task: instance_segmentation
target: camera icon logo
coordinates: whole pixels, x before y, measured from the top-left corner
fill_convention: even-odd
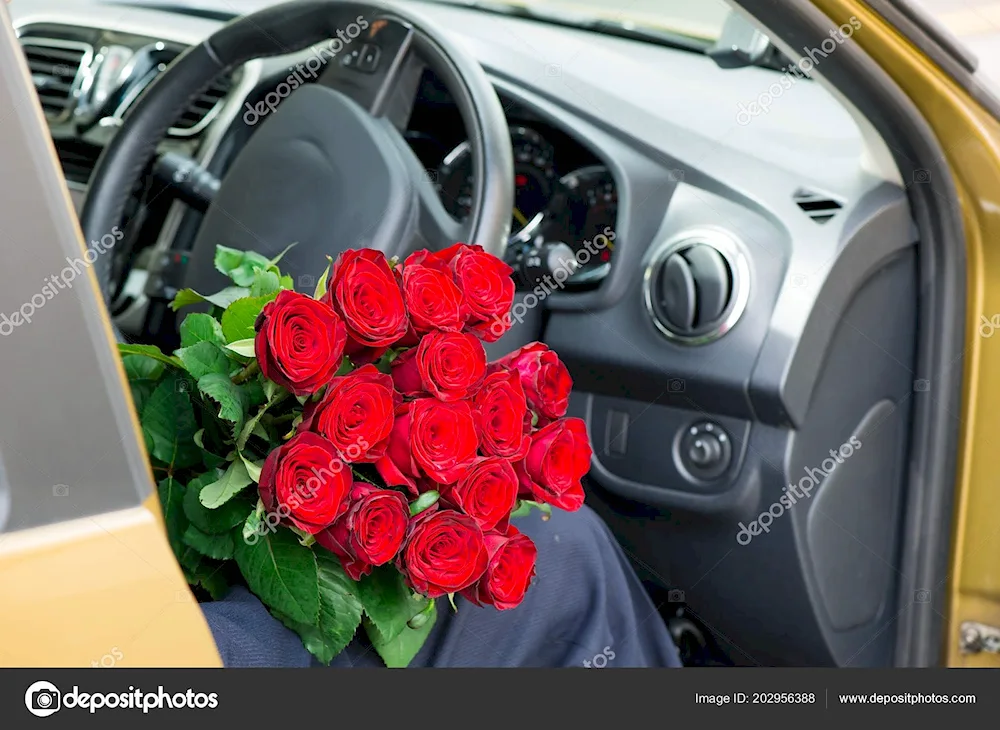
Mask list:
[[[668,380],[668,391],[675,393],[681,393],[685,391],[685,380],[678,378],[672,378]]]
[[[914,183],[920,184],[924,184],[930,182],[931,178],[931,172],[925,169],[917,169],[913,171],[913,179]]]
[[[55,685],[46,681],[36,681],[28,687],[25,694],[25,705],[30,713],[38,717],[47,717],[58,711],[61,707],[61,693]]]
[[[668,603],[685,603],[685,594],[683,590],[673,589],[668,592]]]

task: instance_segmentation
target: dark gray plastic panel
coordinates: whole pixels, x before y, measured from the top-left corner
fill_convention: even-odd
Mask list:
[[[886,475],[893,475],[890,484],[898,484],[901,464],[900,445],[905,442],[905,423],[892,416],[896,406],[891,400],[883,400],[873,406],[855,431],[860,447],[856,448],[849,442],[838,456],[849,455],[830,472],[809,508],[806,530],[806,536],[818,590],[832,629],[841,632],[860,627],[876,619],[884,604],[892,584],[892,564],[895,536],[887,527],[897,523],[898,503],[896,490],[885,484]]]
[[[896,565],[912,387],[912,367],[916,334],[912,311],[917,295],[915,248],[910,248],[886,263],[856,289],[834,333],[803,428],[791,431],[755,422],[750,429],[741,469],[729,489],[706,502],[662,490],[659,500],[624,491],[619,480],[609,477],[604,457],[594,453],[588,498],[617,534],[644,577],[664,587],[682,591],[689,608],[737,665],[847,666],[886,666],[892,663],[895,635],[884,630],[887,609],[896,597],[897,572],[875,566],[878,561]],[[788,509],[745,545],[737,540],[740,530],[780,501],[792,482],[797,482],[856,434],[863,446],[809,492],[811,496]],[[585,415],[596,397],[579,393],[573,404],[576,413]],[[863,541],[869,554],[859,558],[860,547],[844,548],[853,535]],[[827,514],[838,522],[839,536],[820,524]],[[692,411],[691,418],[708,415]]]

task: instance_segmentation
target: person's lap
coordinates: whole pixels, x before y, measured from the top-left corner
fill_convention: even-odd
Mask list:
[[[460,598],[456,599],[457,613],[443,599],[439,601],[437,623],[410,667],[563,667],[606,666],[623,667],[680,666],[677,651],[660,616],[604,523],[587,506],[574,514],[554,510],[550,520],[544,522],[537,511],[515,522],[538,546],[537,577],[520,607],[507,611],[476,607]],[[239,588],[222,601],[202,605],[225,666],[307,666],[316,665],[296,635],[271,616],[255,597]],[[336,667],[383,666],[377,654],[360,638],[360,634],[330,665]]]

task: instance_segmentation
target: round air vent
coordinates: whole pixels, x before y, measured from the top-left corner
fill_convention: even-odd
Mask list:
[[[668,338],[679,343],[694,345],[705,344],[722,336],[734,326],[746,307],[749,291],[749,270],[746,258],[736,240],[722,231],[699,230],[687,232],[665,243],[653,256],[644,276],[644,296],[646,307],[657,329]]]

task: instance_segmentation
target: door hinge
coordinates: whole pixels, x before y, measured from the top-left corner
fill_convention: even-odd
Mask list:
[[[984,653],[1000,654],[1000,628],[976,622],[966,621],[961,624],[960,631],[960,649],[963,654],[975,654]]]

